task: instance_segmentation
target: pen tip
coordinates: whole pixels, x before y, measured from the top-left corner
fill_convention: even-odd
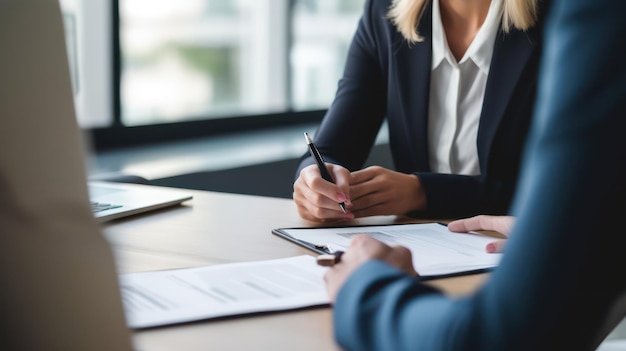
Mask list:
[[[312,141],[307,132],[304,132],[304,136],[307,143],[307,144],[311,144],[312,142]]]

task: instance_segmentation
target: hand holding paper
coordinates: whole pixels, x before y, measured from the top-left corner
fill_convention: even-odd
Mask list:
[[[385,244],[380,241],[366,235],[356,235],[352,240],[348,249],[341,257],[341,264],[332,266],[325,275],[326,286],[331,302],[335,301],[336,294],[345,281],[352,273],[356,269],[366,262],[373,259],[383,261],[399,269],[404,270],[407,274],[414,275],[418,274],[413,267],[411,253],[406,247],[400,246],[391,247]]]
[[[488,230],[497,232],[507,237],[512,230],[516,218],[512,216],[501,216],[480,215],[472,217],[458,220],[448,223],[448,229],[453,232],[465,233],[478,230]],[[486,252],[491,253],[502,253],[506,239],[499,239],[487,244],[485,248]]]

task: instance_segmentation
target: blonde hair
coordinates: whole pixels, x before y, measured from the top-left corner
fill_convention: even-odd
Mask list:
[[[393,0],[389,10],[387,16],[396,27],[399,32],[403,35],[405,39],[411,43],[421,42],[423,39],[417,31],[417,27],[426,8],[428,0]],[[522,30],[527,30],[533,27],[537,21],[539,0],[503,0],[502,21],[502,28],[504,32],[509,32],[511,28]]]

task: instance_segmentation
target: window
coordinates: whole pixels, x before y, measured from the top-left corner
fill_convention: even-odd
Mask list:
[[[97,135],[108,136],[112,144],[139,139],[150,134],[153,141],[177,134],[200,135],[318,120],[332,100],[344,65],[348,47],[365,0],[60,0],[63,8],[73,69],[77,106],[81,126],[95,130]],[[167,133],[154,133],[160,126],[167,129]]]
[[[111,126],[114,120],[113,85],[114,79],[112,45],[113,26],[112,19],[112,6],[109,0],[60,0],[66,31],[66,41],[79,124],[85,128],[104,127]]]
[[[293,40],[290,47],[291,88],[292,106],[295,110],[317,109],[326,109],[333,98],[337,87],[338,80],[342,73],[350,42],[363,6],[363,0],[346,0],[342,1],[330,0],[297,0],[293,9],[293,19],[292,26]]]
[[[137,125],[266,113],[284,111],[289,107],[286,97],[286,61],[285,10],[287,2],[283,0],[186,0],[182,1],[160,0],[120,0],[120,38],[121,68],[120,92],[121,102],[121,118],[124,125]]]

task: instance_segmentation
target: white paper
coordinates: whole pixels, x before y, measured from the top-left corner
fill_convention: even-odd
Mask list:
[[[128,326],[132,328],[143,328],[248,313],[286,310],[312,306],[329,304],[323,277],[327,268],[318,266],[313,256],[304,255],[283,259],[218,265],[205,267],[133,273],[120,275],[120,288]]]
[[[426,223],[424,224],[409,224],[331,228],[282,229],[288,234],[294,238],[318,245],[324,245],[329,246],[335,250],[346,250],[351,239],[355,234],[365,234],[380,240],[391,246],[401,245],[410,249],[413,259],[413,264],[417,272],[424,277],[445,275],[496,267],[501,258],[501,254],[487,253],[485,249],[486,245],[497,239],[477,233],[454,233],[449,231],[446,226],[436,223]]]

